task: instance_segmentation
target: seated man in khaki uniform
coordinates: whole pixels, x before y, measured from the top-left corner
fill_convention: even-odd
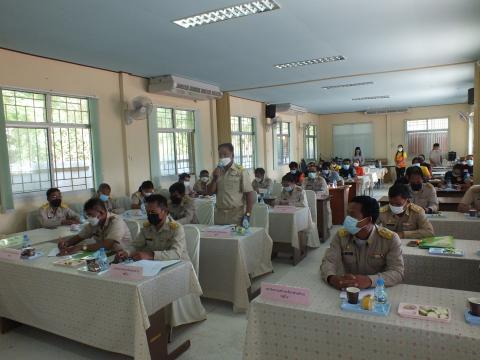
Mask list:
[[[249,219],[253,205],[256,201],[252,186],[247,171],[241,166],[234,163],[234,148],[231,143],[219,144],[218,151],[220,161],[213,173],[213,179],[208,185],[208,189],[209,195],[216,194],[216,204],[214,217],[214,221],[216,225],[241,224],[244,217]]]
[[[115,203],[114,199],[111,198],[111,189],[110,185],[106,183],[101,183],[103,184],[100,184],[97,191],[96,198],[97,198],[104,202],[105,206],[109,212],[112,212],[116,214],[120,214],[126,211],[125,210],[125,209],[117,206]]]
[[[458,207],[458,211],[464,213],[468,212],[471,209],[475,209],[480,212],[480,185],[474,185],[467,190],[460,203]]]
[[[193,189],[194,193],[204,196],[204,195],[208,195],[208,188],[207,188],[209,180],[210,180],[209,176],[209,172],[206,170],[202,170],[199,175],[199,179],[195,182]]]
[[[84,207],[84,211],[87,217],[88,224],[85,225],[79,234],[67,240],[60,240],[58,244],[60,251],[60,255],[65,255],[75,253],[81,251],[95,251],[101,248],[117,252],[121,250],[128,249],[132,243],[131,233],[127,225],[123,219],[117,215],[108,212],[104,204],[100,199],[92,198],[85,203]],[[85,245],[76,245],[80,242],[93,237],[96,243]]]
[[[39,210],[39,221],[42,227],[47,228],[53,228],[57,227],[61,225],[67,225],[78,224],[80,220],[79,215],[72,210],[67,206],[62,203],[62,195],[59,189],[55,188],[50,188],[46,193],[48,203],[44,204]]]
[[[383,226],[392,231],[396,232],[401,239],[420,239],[434,236],[434,231],[432,225],[427,218],[423,209],[409,201],[410,195],[409,188],[403,184],[396,184],[389,189],[389,204],[380,208],[380,215],[378,220],[378,224]]]
[[[348,207],[348,215],[345,219],[343,226],[337,233],[326,252],[320,268],[322,279],[335,288],[342,289],[353,286],[363,289],[375,287],[376,281],[379,277],[383,278],[386,286],[393,286],[401,282],[404,276],[404,266],[401,243],[400,239],[397,234],[387,229],[375,225],[379,215],[379,206],[376,200],[367,196],[358,196],[353,198]]]
[[[198,222],[196,216],[196,214],[193,199],[186,195],[186,189],[184,184],[180,182],[172,184],[169,189],[170,195],[170,199],[168,202],[168,208],[170,215],[177,223],[183,224],[193,224]]]
[[[132,205],[131,204],[132,209],[141,209],[143,204],[144,206],[145,204],[145,198],[153,194],[154,194],[155,190],[153,182],[149,180],[147,180],[142,183],[137,192],[133,193],[131,197]]]
[[[409,187],[411,191],[412,200],[411,201],[415,204],[423,208],[427,214],[434,213],[438,212],[439,208],[439,203],[434,186],[429,183],[424,183],[423,173],[421,168],[414,166],[416,167],[409,167],[406,171],[406,177],[409,183]]]
[[[266,175],[265,169],[261,168],[258,168],[254,170],[255,178],[252,183],[252,186],[253,190],[260,194],[264,195],[268,193],[271,193],[273,188],[273,181],[269,178]]]
[[[323,195],[329,195],[328,186],[326,180],[318,173],[316,164],[313,162],[308,163],[308,174],[306,179],[304,180],[303,187],[306,190],[310,190],[323,193]]]
[[[295,175],[291,174],[285,174],[282,179],[282,185],[283,189],[280,196],[276,201],[277,205],[285,205],[297,207],[308,207],[308,204],[305,192],[302,187],[297,185],[296,179]]]

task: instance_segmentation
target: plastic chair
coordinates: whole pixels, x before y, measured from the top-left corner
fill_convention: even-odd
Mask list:
[[[37,209],[27,213],[26,220],[26,224],[27,230],[31,230],[39,228],[41,228],[41,225],[39,219],[39,210]]]
[[[187,251],[194,268],[198,277],[199,274],[199,261],[200,245],[200,241],[201,235],[199,229],[194,225],[189,224],[182,227],[184,227],[186,243]]]
[[[257,227],[264,228],[267,234],[269,233],[269,219],[268,206],[265,204],[254,204],[252,211],[250,222],[251,226],[253,227]]]
[[[316,194],[314,191],[310,190],[305,190],[306,198],[307,198],[308,206],[309,206],[313,222],[316,224],[317,214],[317,205]]]
[[[119,213],[123,213],[124,211],[132,209],[131,208],[131,198],[130,198],[126,196],[122,196],[120,197],[114,198],[113,197],[112,202],[114,209],[121,209],[121,211],[119,211]]]
[[[281,194],[282,190],[282,184],[280,183],[274,183],[272,189],[272,194],[273,196],[278,198]]]
[[[129,220],[125,220],[126,225],[127,223],[127,227],[128,227],[132,237],[132,240],[134,240],[137,238],[140,233],[140,225],[137,221]]]
[[[84,204],[80,203],[70,203],[72,204],[67,204],[68,207],[80,216],[82,215],[83,211]]]
[[[196,208],[196,216],[199,224],[209,225],[213,225],[214,223],[214,210],[215,204],[213,200],[211,201],[202,201]]]

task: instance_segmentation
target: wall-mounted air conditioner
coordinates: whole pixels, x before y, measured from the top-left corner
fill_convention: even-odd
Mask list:
[[[284,103],[280,104],[276,104],[276,112],[285,113],[295,114],[300,113],[307,113],[307,109],[293,104],[287,103]]]
[[[151,93],[161,94],[197,100],[207,100],[221,98],[223,94],[220,90],[218,86],[194,80],[184,78],[174,75],[164,75],[162,76],[153,77],[149,79],[148,91]]]
[[[372,110],[368,110],[364,111],[364,114],[367,115],[382,115],[394,113],[405,113],[409,112],[409,108],[404,108],[400,109],[384,109]]]

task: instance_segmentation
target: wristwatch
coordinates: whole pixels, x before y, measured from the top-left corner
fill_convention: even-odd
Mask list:
[[[248,211],[246,214],[245,212],[245,217],[246,215],[249,219],[251,215]]]
[[[82,248],[83,251],[88,251],[88,246],[87,245],[83,245]]]

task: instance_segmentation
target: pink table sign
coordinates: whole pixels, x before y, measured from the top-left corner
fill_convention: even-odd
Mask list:
[[[293,206],[275,206],[272,211],[272,212],[277,213],[295,213],[297,210],[297,208]]]
[[[109,273],[112,277],[119,278],[127,280],[139,280],[143,279],[143,268],[138,266],[128,266],[120,264],[112,264],[109,270]]]
[[[206,238],[229,238],[233,237],[231,232],[215,231],[204,231],[206,232],[202,232],[202,236]]]
[[[0,259],[9,260],[19,260],[21,256],[21,250],[13,249],[9,248],[5,248],[0,250]]]
[[[311,304],[310,293],[310,289],[306,288],[292,287],[284,285],[280,285],[262,282],[261,287],[261,297],[264,299],[292,304],[309,305]]]

